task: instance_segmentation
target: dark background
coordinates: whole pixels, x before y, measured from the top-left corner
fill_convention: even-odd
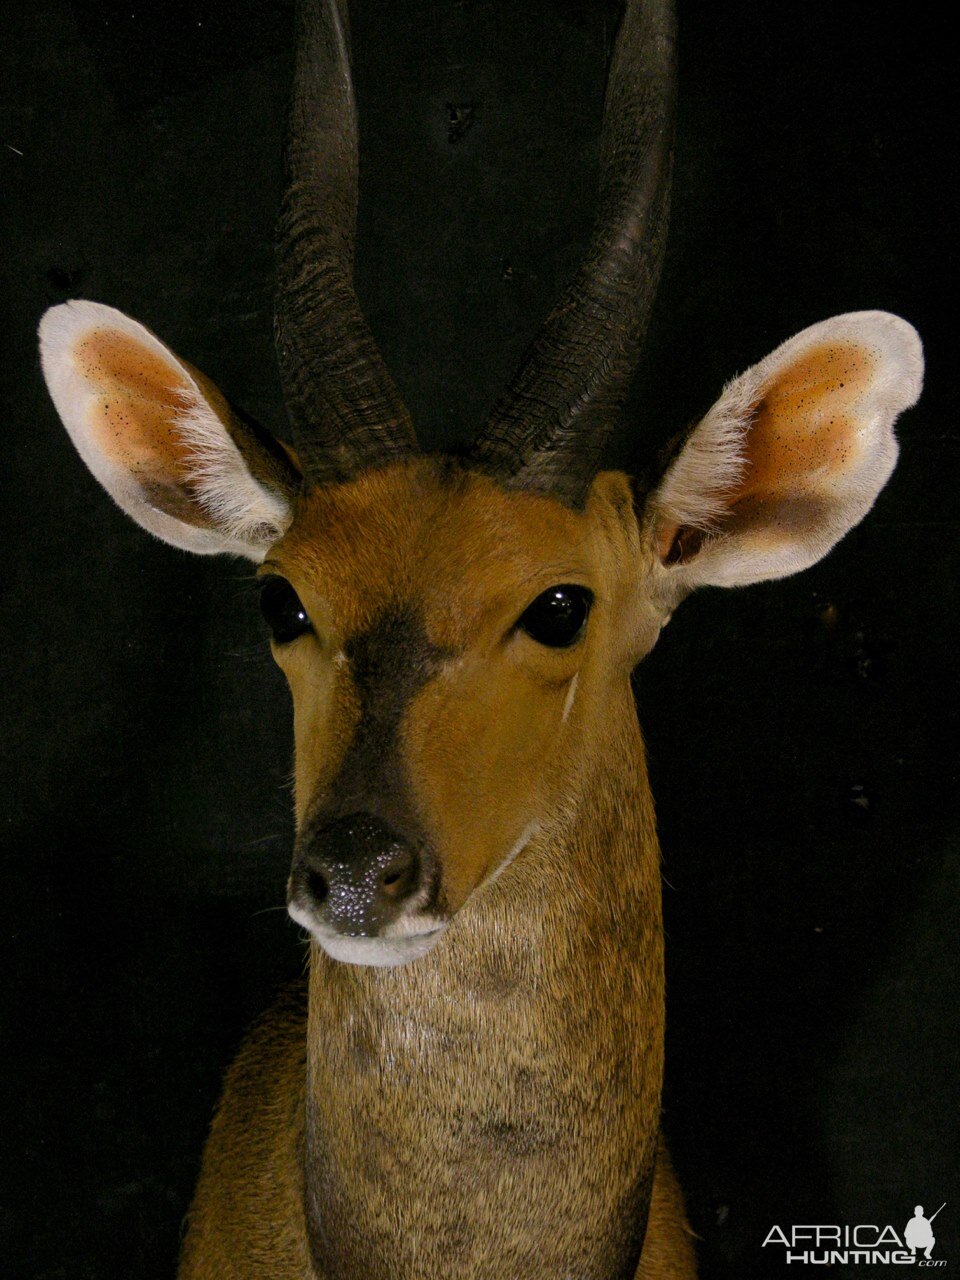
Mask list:
[[[871,516],[821,565],[784,583],[700,595],[682,608],[637,679],[665,851],[669,1015],[665,1121],[710,1280],[779,1276],[783,1254],[759,1246],[773,1223],[906,1222],[915,1203],[940,1205],[935,1256],[960,1268],[956,1126],[958,829],[956,655],[958,446],[955,401],[955,122],[944,115],[955,80],[955,44],[921,6],[707,0],[682,4],[680,106],[673,220],[663,290],[617,463],[629,465],[704,408],[727,378],[803,326],[840,311],[882,306],[910,318],[927,343],[928,389],[901,426],[902,462]],[[301,970],[305,949],[280,908],[289,857],[290,728],[286,694],[261,632],[247,566],[186,556],[149,539],[108,502],[77,459],[42,388],[33,332],[43,309],[72,295],[106,301],[142,319],[266,424],[284,430],[271,344],[272,234],[290,56],[290,8],[268,0],[210,0],[146,6],[131,0],[40,0],[7,6],[2,58],[4,530],[2,996],[2,1275],[35,1280],[170,1276],[206,1128],[225,1064],[279,982]],[[354,5],[355,62],[364,142],[358,291],[427,445],[459,441],[476,428],[579,256],[591,221],[603,74],[617,10],[571,0],[366,3]]]

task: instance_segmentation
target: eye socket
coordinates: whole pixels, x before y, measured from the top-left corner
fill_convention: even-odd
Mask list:
[[[539,643],[552,648],[564,648],[572,646],[580,637],[585,627],[593,599],[593,593],[587,588],[572,584],[565,584],[549,588],[534,600],[518,621],[518,627]]]
[[[273,640],[279,644],[285,644],[313,630],[310,619],[294,588],[284,577],[270,576],[263,580],[259,597],[261,611],[272,633]]]

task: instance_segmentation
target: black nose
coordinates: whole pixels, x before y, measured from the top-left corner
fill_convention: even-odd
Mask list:
[[[290,897],[303,907],[308,907],[319,920],[347,936],[374,936],[400,915],[414,896],[424,888],[424,872],[422,856],[397,833],[370,814],[360,812],[344,817],[310,834],[309,840],[298,848],[291,877]]]

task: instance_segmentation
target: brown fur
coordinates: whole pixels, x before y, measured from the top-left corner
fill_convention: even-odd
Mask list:
[[[307,989],[305,982],[288,991],[250,1036],[227,1076],[223,1097],[206,1148],[203,1170],[192,1206],[179,1280],[299,1280],[318,1280],[310,1262],[303,1206],[302,1157],[305,1133]],[[661,1137],[656,1157],[647,1230],[636,1280],[690,1280],[696,1274],[692,1234],[686,1224],[682,1197]]]
[[[658,1123],[663,1059],[663,951],[658,842],[629,678],[678,603],[696,585],[736,585],[790,574],[818,560],[869,508],[895,464],[894,418],[920,394],[920,338],[902,319],[881,313],[849,313],[803,331],[729,385],[651,490],[618,473],[592,473],[658,272],[652,264],[662,243],[672,78],[670,5],[628,8],[612,66],[602,151],[611,170],[590,255],[468,459],[412,457],[413,431],[361,318],[350,286],[353,116],[341,6],[298,7],[298,54],[281,244],[277,351],[305,468],[139,324],[99,304],[76,301],[49,310],[41,325],[41,360],[54,400],[81,455],[121,507],[157,536],[189,551],[241,553],[292,584],[304,609],[280,583],[265,598],[294,702],[297,838],[288,907],[313,935],[309,997],[292,996],[254,1032],[233,1068],[211,1134],[183,1253],[181,1280],[517,1280],[693,1280],[695,1255]],[[593,596],[589,623],[567,647],[536,642],[519,621],[545,589],[574,584],[572,608]]]
[[[514,1276],[632,1277],[637,1271],[649,1203],[651,1227],[640,1274],[650,1278],[694,1275],[689,1236],[665,1154],[658,1154],[663,1012],[659,867],[654,815],[628,676],[656,638],[661,617],[636,589],[644,554],[627,479],[611,472],[598,477],[582,515],[544,497],[505,493],[489,480],[425,458],[308,495],[263,570],[290,578],[318,632],[276,651],[294,693],[298,819],[302,822],[329,785],[357,729],[360,702],[343,650],[388,611],[416,607],[429,642],[446,656],[439,672],[412,693],[400,723],[400,750],[417,813],[439,853],[447,933],[432,952],[409,966],[381,969],[338,964],[313,946],[308,1020],[289,1011],[257,1032],[234,1069],[213,1131],[184,1252],[183,1280],[292,1275],[328,1280]],[[548,650],[515,629],[515,621],[540,591],[560,581],[589,585],[596,600],[585,639],[569,650]],[[516,861],[492,876],[521,833],[535,820],[537,829]]]
[[[349,482],[297,489],[289,457],[266,445],[197,374],[195,380],[262,489],[286,495],[279,542],[263,541],[263,572],[290,580],[313,628],[274,650],[294,696],[298,851],[322,837],[331,814],[376,813],[430,856],[429,898],[411,930],[444,929],[434,947],[406,966],[381,968],[335,962],[314,942],[308,1003],[287,1003],[255,1032],[234,1067],[210,1139],[184,1248],[182,1280],[425,1280],[439,1276],[606,1280],[689,1280],[696,1272],[690,1233],[658,1128],[663,1048],[662,936],[657,837],[629,677],[688,588],[683,566],[709,556],[732,530],[790,542],[798,523],[817,529],[808,491],[856,467],[860,451],[884,447],[859,429],[857,415],[877,376],[878,358],[851,341],[825,341],[801,353],[741,405],[731,435],[738,463],[725,471],[695,431],[679,497],[716,501],[713,531],[665,523],[656,497],[639,518],[629,480],[617,472],[597,475],[581,510],[535,492],[510,490],[451,459],[419,457],[368,472]],[[201,529],[217,521],[197,496],[191,450],[177,438],[181,371],[137,350],[136,340],[99,327],[80,342],[74,355],[100,390],[96,445],[151,481],[159,506]],[[534,598],[557,584],[579,584],[594,596],[583,638],[566,649],[539,645],[517,623]]]
[[[126,320],[72,339],[90,304],[52,321],[45,357],[67,423],[106,485],[137,520],[181,546],[248,553],[294,586],[312,626],[274,651],[294,695],[298,850],[323,840],[331,813],[394,822],[399,840],[413,838],[430,873],[400,945],[362,928],[324,934],[316,914],[303,917],[328,948],[350,959],[418,955],[412,963],[383,968],[334,961],[313,942],[309,998],[286,1003],[254,1033],[234,1066],[212,1131],[183,1252],[181,1280],[433,1280],[437,1276],[598,1280],[690,1280],[696,1273],[690,1234],[658,1129],[663,1050],[663,983],[658,844],[629,676],[691,585],[783,575],[817,559],[866,509],[893,464],[892,418],[919,393],[919,340],[895,317],[839,317],[820,328],[830,338],[810,346],[806,330],[728,388],[638,514],[627,476],[601,472],[578,510],[544,494],[507,489],[452,459],[417,456],[340,483],[298,488],[290,457],[242,422],[198,376],[194,383],[212,411],[203,428],[235,439],[249,474],[230,456],[210,492],[177,410],[186,366],[139,357]],[[535,642],[517,622],[544,589],[576,583],[594,596],[588,624],[577,642],[560,649]],[[57,342],[84,372],[80,387],[56,374]],[[786,547],[780,559],[753,561],[764,538]],[[97,392],[91,421],[86,398],[91,378]],[[867,332],[863,348],[843,332]],[[709,532],[692,518],[710,512]]]

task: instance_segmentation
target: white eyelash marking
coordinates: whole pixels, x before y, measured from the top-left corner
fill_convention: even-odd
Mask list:
[[[572,678],[569,687],[561,719],[561,725],[565,724],[572,709],[574,703],[579,674],[577,671]]]

